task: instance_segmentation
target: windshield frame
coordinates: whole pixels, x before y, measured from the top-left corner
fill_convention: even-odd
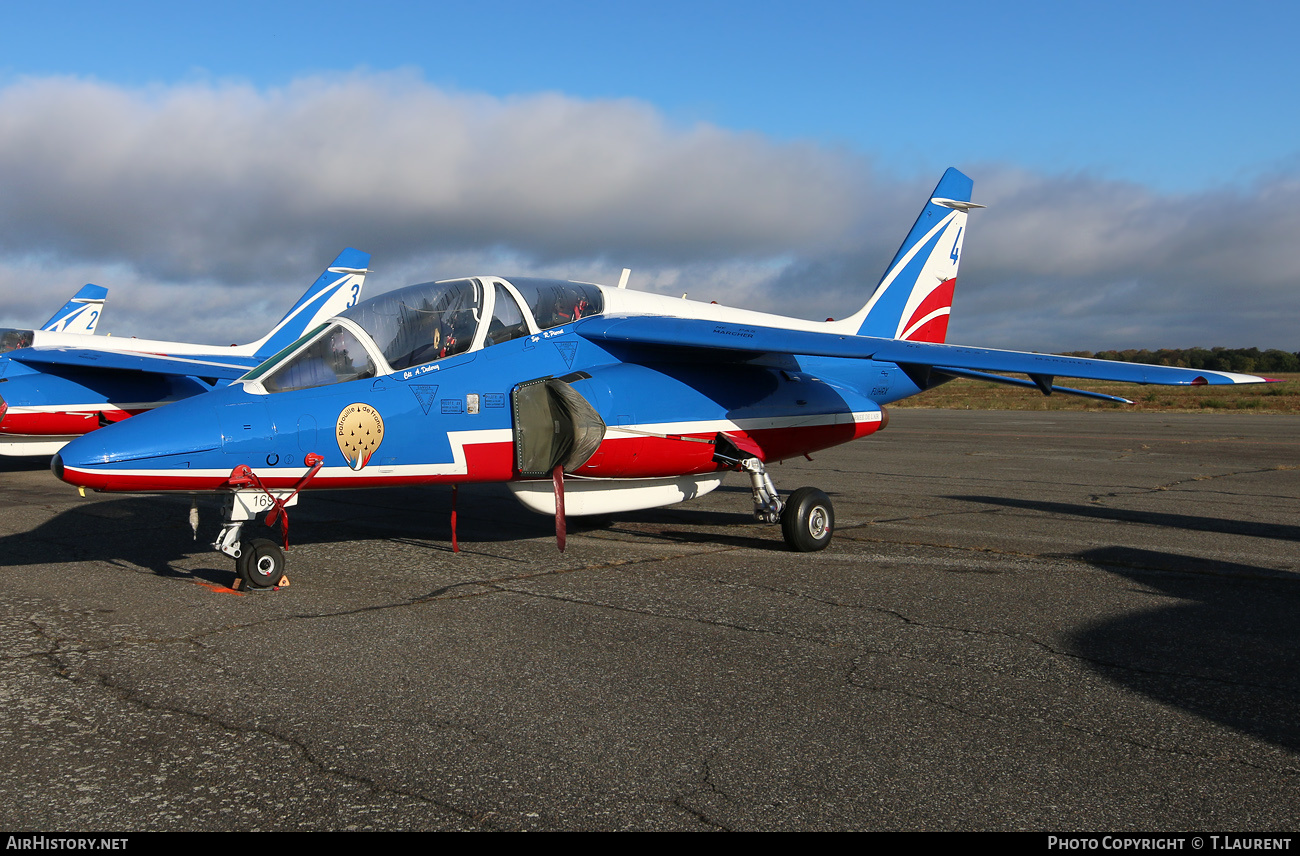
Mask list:
[[[232,383],[243,383],[247,391],[265,394],[277,394],[305,389],[322,389],[357,380],[372,379],[391,373],[368,333],[352,320],[336,316],[320,325],[259,365]],[[300,355],[340,327],[347,332],[361,345],[374,368],[374,374],[368,377],[285,390],[274,391],[267,388],[263,381],[289,365]]]

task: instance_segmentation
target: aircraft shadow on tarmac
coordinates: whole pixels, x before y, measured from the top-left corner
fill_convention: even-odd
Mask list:
[[[0,473],[13,472],[29,472],[50,469],[50,461],[49,457],[0,457]]]
[[[1181,604],[1139,612],[1087,626],[1072,634],[1074,652],[1102,676],[1140,693],[1291,750],[1300,750],[1300,673],[1294,667],[1300,659],[1300,626],[1293,617],[1300,611],[1300,574],[1274,568],[1229,562],[1156,550],[1111,546],[1067,555],[1180,600]],[[1129,522],[1184,530],[1292,541],[1300,540],[1300,526],[988,496],[955,496],[950,499],[1104,520]]]
[[[1052,514],[1059,514],[1122,522],[1128,522],[1206,532],[1300,541],[1300,526],[1231,520],[1215,517],[1129,510],[1088,504],[1077,504],[988,496],[950,496],[949,499],[1031,510]]]
[[[1294,666],[1300,657],[1300,627],[1294,620],[1300,605],[1294,574],[1282,579],[1275,570],[1132,548],[1108,547],[1081,552],[1075,557],[1184,602],[1178,605],[1136,613],[1083,628],[1072,636],[1076,653],[1107,678],[1153,698],[1294,751],[1300,749],[1300,675]]]
[[[1300,658],[1300,596],[1295,575],[1279,570],[1126,547],[1106,547],[1069,556],[1181,600],[1179,605],[1138,612],[1078,629],[1071,635],[1074,652],[1091,668],[1119,685],[1291,750],[1300,750],[1300,672],[1293,667]],[[94,561],[128,564],[163,576],[230,584],[233,564],[217,553],[197,571],[177,570],[177,561],[208,549],[219,519],[215,500],[204,498],[197,541],[189,528],[187,497],[138,496],[92,501],[57,514],[29,532],[0,538],[0,567]],[[291,541],[300,545],[388,539],[427,546],[431,554],[449,551],[450,489],[391,488],[314,494],[292,511]],[[605,529],[669,541],[783,550],[782,541],[767,527],[743,528],[746,497],[738,496],[736,513],[689,506],[569,521],[572,533]],[[554,537],[552,518],[525,511],[499,485],[462,486],[458,504],[459,536],[465,545]],[[953,497],[969,501],[1207,531],[1295,540],[1297,527],[994,497]]]
[[[229,584],[234,563],[209,548],[220,522],[220,501],[210,496],[199,498],[200,526],[196,538],[188,523],[189,496],[129,496],[88,502],[53,516],[30,531],[0,538],[0,567],[101,561],[127,563],[157,574]],[[404,487],[309,494],[290,510],[290,543],[299,545],[384,540],[423,544],[433,552],[450,552],[451,490],[445,487]],[[734,513],[687,506],[626,513],[614,517],[570,518],[567,529],[572,536],[603,530],[659,540],[785,551],[778,528],[756,526],[747,512],[749,490]],[[458,535],[463,549],[472,545],[536,539],[554,541],[554,518],[524,510],[501,485],[465,485],[460,488],[458,503]],[[210,551],[210,567],[191,572],[175,569],[178,559]],[[260,518],[245,527],[245,537],[280,537],[261,525]],[[554,550],[553,542],[538,548]]]

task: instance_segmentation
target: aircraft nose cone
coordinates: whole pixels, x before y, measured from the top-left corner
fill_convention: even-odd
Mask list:
[[[231,401],[247,405],[242,391],[226,388],[165,406],[94,430],[66,444],[52,464],[55,474],[67,483],[97,490],[150,492],[184,489],[210,489],[222,483],[234,465],[243,462],[223,453],[227,448],[219,415]],[[229,409],[244,412],[237,406]]]
[[[69,442],[52,457],[50,465],[52,473],[62,481],[81,487],[94,487],[95,485],[86,480],[86,472],[107,461],[109,452],[103,439],[95,436],[101,431],[95,431]]]
[[[100,429],[74,439],[62,447],[51,463],[52,469],[55,465],[54,461],[58,461],[58,469],[54,474],[59,475],[69,467],[73,468],[103,464],[110,460],[110,448],[101,435],[106,429]]]

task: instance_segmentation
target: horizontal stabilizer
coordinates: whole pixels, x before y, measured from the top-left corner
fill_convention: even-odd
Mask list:
[[[985,205],[967,201],[935,197],[930,200],[933,204],[954,210],[967,211],[974,209],[983,209],[988,207]]]
[[[982,372],[960,369],[952,367],[935,366],[932,373],[984,381],[1032,389],[1038,389],[1046,395],[1058,393],[1107,401],[1124,404],[1134,404],[1132,400],[1118,396],[1067,387],[1056,386],[1048,379],[1046,385],[1036,380],[1026,380]]]

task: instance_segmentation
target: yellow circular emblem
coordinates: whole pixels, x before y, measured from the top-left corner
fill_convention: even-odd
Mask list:
[[[384,431],[383,419],[374,407],[364,403],[356,403],[346,406],[339,415],[336,425],[336,437],[339,448],[352,470],[360,470],[367,464],[371,456],[381,443]]]

